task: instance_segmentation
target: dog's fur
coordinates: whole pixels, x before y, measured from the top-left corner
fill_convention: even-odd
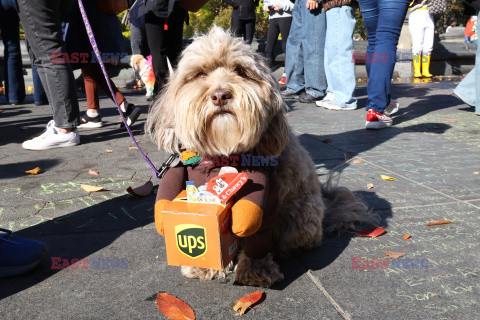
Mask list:
[[[262,57],[252,52],[251,48],[238,38],[234,38],[218,27],[214,27],[207,35],[199,37],[184,50],[177,69],[171,76],[168,83],[150,111],[147,122],[147,131],[158,146],[170,152],[179,152],[179,145],[203,154],[224,155],[251,153],[266,156],[280,156],[275,172],[280,183],[274,186],[279,192],[279,210],[273,233],[273,252],[259,260],[251,259],[241,252],[235,269],[237,282],[267,287],[284,278],[278,266],[273,260],[273,255],[286,257],[301,250],[307,250],[320,245],[324,230],[329,232],[353,228],[354,224],[368,219],[365,205],[348,189],[320,183],[312,159],[288,127],[285,116],[285,108],[278,87]],[[182,273],[191,278],[210,279],[226,275],[227,270],[220,272],[208,269],[192,267],[182,267]],[[219,89],[227,89],[233,94],[226,107],[220,108],[211,103],[211,93]]]
[[[149,97],[153,95],[153,90],[155,78],[151,64],[143,55],[136,54],[131,56],[130,61],[130,65],[134,70],[135,72],[139,73],[142,81],[145,85],[146,91],[146,96]]]

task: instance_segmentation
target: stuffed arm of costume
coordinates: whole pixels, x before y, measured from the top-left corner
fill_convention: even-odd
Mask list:
[[[263,210],[263,204],[266,193],[267,183],[267,177],[265,173],[258,171],[247,171],[248,179],[247,183],[239,190],[236,196],[236,201],[232,208],[232,232],[240,237],[247,237],[252,235],[259,230],[262,224]]]
[[[163,214],[161,213],[165,206],[173,200],[181,191],[185,189],[185,184],[186,174],[184,166],[180,165],[180,166],[170,168],[160,182],[157,194],[154,211],[155,219],[155,225],[158,232],[162,235],[164,235],[163,222]]]

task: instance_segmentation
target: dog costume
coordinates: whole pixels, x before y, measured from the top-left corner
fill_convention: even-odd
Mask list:
[[[250,166],[239,166],[240,160],[244,157],[240,155],[230,157],[221,161],[214,161],[208,157],[204,157],[198,162],[191,164],[180,163],[176,166],[169,169],[159,184],[155,207],[155,222],[157,231],[164,236],[162,210],[171,201],[186,187],[186,181],[194,181],[196,187],[206,184],[209,180],[218,176],[222,166],[233,166],[241,173],[247,173],[248,181],[234,196],[234,204],[232,208],[232,232],[238,236],[244,238],[244,252],[250,259],[263,259],[272,249],[272,231],[277,211],[278,195],[276,189],[271,187],[275,185],[274,178],[274,167]]]

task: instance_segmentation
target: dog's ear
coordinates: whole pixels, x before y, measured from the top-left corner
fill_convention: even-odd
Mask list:
[[[163,91],[158,94],[149,112],[145,127],[145,131],[157,145],[159,149],[163,149],[171,153],[180,153],[178,139],[175,133],[175,124],[174,99],[173,86],[169,85],[166,85]]]
[[[260,139],[260,140],[255,149],[257,154],[263,156],[278,156],[285,149],[288,144],[289,140],[289,130],[285,115],[281,108],[274,116],[269,123],[267,130],[263,134]]]

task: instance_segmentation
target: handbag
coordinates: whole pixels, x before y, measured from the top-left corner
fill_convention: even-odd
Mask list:
[[[446,11],[447,7],[447,1],[445,0],[429,0],[427,6],[428,4],[428,12],[432,15],[437,15],[442,14]]]
[[[110,14],[117,15],[127,9],[128,9],[128,0],[95,0],[96,3],[100,10],[107,14]]]

